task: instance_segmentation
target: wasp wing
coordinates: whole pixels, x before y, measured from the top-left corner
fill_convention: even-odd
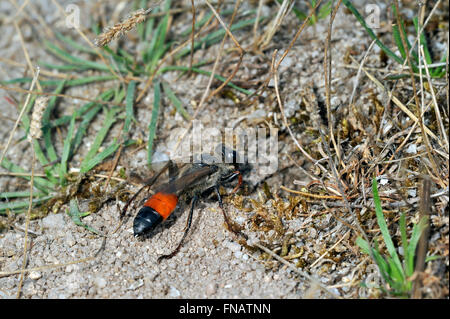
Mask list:
[[[161,192],[173,194],[178,194],[191,187],[197,184],[202,182],[204,177],[209,175],[217,171],[217,167],[213,165],[209,166],[194,167],[187,172],[179,178],[167,184],[163,185],[157,188],[157,192]]]

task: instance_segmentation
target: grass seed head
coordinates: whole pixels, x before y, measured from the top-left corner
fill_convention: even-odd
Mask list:
[[[42,135],[41,126],[43,125],[41,124],[42,120],[43,114],[48,104],[49,97],[45,96],[41,96],[36,99],[36,100],[31,118],[30,130],[29,133],[28,138],[31,142],[32,139],[39,139]]]
[[[95,40],[95,45],[99,47],[104,46],[113,40],[133,29],[136,25],[145,21],[150,10],[139,9],[133,13],[127,18],[123,22],[118,23],[111,27],[107,27]]]

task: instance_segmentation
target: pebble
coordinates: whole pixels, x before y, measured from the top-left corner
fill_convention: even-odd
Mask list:
[[[94,284],[99,288],[105,288],[107,284],[106,278],[105,280],[103,277],[96,277],[94,280]]]
[[[64,217],[63,214],[59,213],[61,214],[51,214],[42,219],[42,227],[51,229],[51,228],[55,229],[59,229],[64,227],[65,225]]]
[[[231,251],[236,252],[241,250],[241,245],[237,243],[233,242],[229,242],[226,244],[226,248],[227,246]]]
[[[217,290],[217,284],[215,283],[208,283],[205,290],[207,296],[211,296],[215,294]]]
[[[139,279],[128,287],[127,290],[135,290],[140,287],[144,285],[144,281],[143,279]]]
[[[235,251],[234,254],[235,257],[239,259],[242,257],[243,253],[240,251]]]
[[[39,279],[43,276],[42,275],[39,271],[31,271],[28,276],[29,276],[30,279],[35,280]]]
[[[169,289],[168,295],[171,297],[176,298],[181,296],[181,293],[175,288],[171,286]]]

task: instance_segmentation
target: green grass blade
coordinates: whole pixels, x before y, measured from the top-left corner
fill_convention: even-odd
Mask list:
[[[405,213],[402,213],[399,222],[400,231],[404,257],[404,261],[405,267],[406,277],[408,277],[412,275],[412,273],[409,273],[407,265],[407,261],[409,258],[409,252],[408,248],[409,244],[407,239],[406,218]]]
[[[47,156],[50,162],[58,161],[58,156],[55,148],[53,144],[51,131],[52,131],[50,123],[50,118],[51,114],[54,110],[58,96],[54,96],[49,99],[48,104],[43,114],[42,121],[42,127],[43,137],[46,153],[47,151]],[[58,87],[54,91],[55,94],[60,94],[63,90],[65,86],[65,82],[64,80],[59,83]]]
[[[414,271],[414,262],[416,249],[421,236],[426,228],[428,224],[428,220],[427,217],[423,217],[419,222],[419,223],[414,225],[413,228],[409,244],[408,251],[408,258],[406,261],[407,271],[412,275]]]
[[[30,197],[30,191],[28,190],[26,191],[20,191],[8,192],[4,192],[0,193],[0,199],[18,198],[23,197]],[[41,197],[45,195],[46,194],[41,193],[33,192],[33,196],[36,197]]]
[[[403,272],[403,269],[398,267],[398,266],[393,258],[388,258],[389,270],[389,276],[392,281],[393,290],[397,293],[401,293],[406,282],[406,279]]]
[[[370,256],[371,247],[370,246],[368,242],[361,237],[359,237],[356,239],[356,243],[360,248],[363,252]]]
[[[83,174],[88,172],[96,166],[101,163],[108,157],[112,155],[117,150],[120,145],[114,139],[114,142],[103,151],[99,153],[92,158],[86,161],[83,161],[83,163],[80,170],[80,173]]]
[[[423,47],[424,51],[425,62],[426,60],[427,64],[432,64],[432,61],[430,53],[428,47],[427,42],[425,37],[424,32],[422,32],[419,37],[420,43]],[[417,17],[414,17],[413,20],[416,32],[417,33],[420,31],[421,27],[420,25]]]
[[[443,258],[442,256],[434,255],[426,257],[425,261],[427,264],[427,262]]]
[[[151,121],[149,125],[148,149],[148,165],[151,165],[152,161],[153,142],[156,135],[156,130],[158,117],[159,113],[160,103],[160,86],[159,82],[155,82],[154,87],[154,98],[152,114]]]
[[[88,112],[83,116],[83,119],[79,126],[74,138],[71,151],[71,156],[73,155],[81,144],[82,139],[85,134],[86,134],[88,125],[93,119],[101,110],[102,109],[102,105],[97,105],[94,107]]]
[[[47,194],[54,189],[55,185],[55,184],[48,180],[40,177],[34,177],[34,184],[36,188]],[[11,172],[16,173],[27,173],[25,170],[11,162],[6,158],[5,157],[3,161],[1,164],[4,168]],[[25,179],[30,180],[30,176],[20,176],[20,177]]]
[[[376,41],[376,43],[386,54],[397,62],[401,64],[403,64],[403,60],[402,58],[398,56],[383,44],[373,31],[366,23],[364,17],[360,14],[349,0],[343,0],[344,5],[352,12],[355,17],[366,30],[371,38]]]
[[[81,77],[78,79],[66,80],[66,86],[69,87],[75,86],[79,86],[96,82],[100,82],[114,80],[118,78],[113,75],[105,75],[107,76],[101,75],[103,76],[97,76]],[[3,85],[13,84],[17,84],[30,83],[33,79],[29,77],[25,77],[23,78],[19,78],[11,80],[4,81],[0,81]],[[40,84],[45,87],[51,87],[58,86],[61,82],[61,80],[45,80],[40,82]]]
[[[38,63],[42,66],[49,69],[52,69],[65,72],[70,71],[85,71],[90,69],[90,67],[78,65],[70,64],[59,65],[50,63],[43,61],[39,60]]]
[[[379,198],[376,178],[373,178],[372,187],[373,195],[374,199],[375,209],[377,220],[379,226],[387,249],[397,268],[402,272],[402,266],[391,237],[390,236],[388,228],[382,211],[381,202],[380,198]],[[403,278],[405,277],[403,272]]]
[[[87,216],[90,213],[81,213],[79,209],[78,204],[76,199],[72,199],[70,200],[69,209],[65,212],[70,216],[72,220],[76,225],[81,226],[90,231],[98,235],[100,235],[99,231],[85,224],[81,221],[81,217]]]
[[[182,105],[181,101],[179,100],[171,89],[168,83],[164,82],[162,82],[163,88],[165,93],[176,109],[185,119],[189,121],[191,117],[187,111],[186,111]]]
[[[96,102],[89,102],[81,107],[78,111],[79,114],[83,114],[83,119],[79,126],[74,138],[70,156],[72,156],[78,148],[81,143],[82,139],[86,132],[89,124],[102,108],[102,105]],[[109,101],[114,94],[114,89],[110,89],[101,94],[99,100],[104,101]]]
[[[65,185],[66,181],[66,177],[68,165],[68,161],[70,153],[71,148],[73,143],[73,138],[75,126],[75,120],[77,116],[77,112],[75,111],[72,116],[67,135],[63,145],[63,152],[61,158],[60,171],[59,175],[61,185]]]
[[[131,123],[132,120],[134,116],[133,112],[134,98],[136,87],[136,82],[134,81],[130,81],[128,85],[126,99],[126,116],[124,125],[123,130],[124,134],[128,134]]]
[[[401,38],[399,29],[397,25],[393,25],[392,28],[394,40],[401,55],[404,60],[406,58],[406,54]]]
[[[195,42],[194,49],[197,49],[204,46],[207,47],[218,42],[222,40],[226,32],[223,28],[211,33]],[[231,32],[250,26],[253,26],[257,18],[253,18],[251,19],[245,20],[232,25],[230,29]],[[189,45],[178,53],[175,57],[176,60],[186,55],[190,54],[190,45]],[[265,19],[265,17],[262,17],[258,20],[261,21]]]
[[[73,65],[78,65],[82,67],[102,71],[107,72],[111,72],[109,67],[104,64],[82,59],[74,56],[63,50],[59,48],[55,45],[48,41],[44,40],[44,44],[48,50],[52,53],[57,57],[66,62]],[[124,68],[119,65],[119,72],[127,72]]]
[[[145,28],[146,24],[142,23],[141,23],[136,26],[136,30],[139,36],[140,41],[143,42],[145,41]],[[135,1],[133,5],[133,10],[135,11],[141,8],[147,8],[147,0],[143,0],[139,1]]]
[[[29,200],[25,200],[27,201],[17,201],[5,203],[0,203],[0,213],[8,209],[11,210],[16,210],[28,208],[29,204]],[[47,196],[39,198],[33,199],[32,203],[33,205],[37,205],[47,201],[48,200],[54,197],[52,194],[51,196]],[[19,213],[23,211],[20,211],[16,213]]]
[[[169,13],[171,2],[170,0],[165,1],[164,9],[167,13],[158,25],[155,31],[154,39],[152,39],[151,53],[151,57],[150,64],[146,68],[147,71],[150,71],[154,69],[162,55],[171,47],[165,44],[168,24],[169,20]]]
[[[319,14],[318,12],[317,17],[319,20],[324,18],[331,14],[332,8],[332,1],[327,1],[319,10]],[[314,5],[311,7],[315,7],[315,3]]]
[[[61,33],[57,31],[53,31],[55,32],[55,35],[58,39],[74,49],[79,51],[95,55],[98,54],[92,48],[83,45],[69,37],[65,36]]]
[[[107,110],[106,116],[104,121],[102,127],[97,134],[91,147],[91,148],[83,160],[81,164],[81,172],[85,172],[89,171],[88,167],[92,167],[92,160],[97,153],[105,138],[111,127],[117,120],[116,115],[120,108],[113,108]]]

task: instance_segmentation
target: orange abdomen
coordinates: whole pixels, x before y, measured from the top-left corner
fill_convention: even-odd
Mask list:
[[[176,206],[178,201],[178,197],[174,194],[170,194],[158,192],[146,201],[144,205],[154,209],[155,211],[159,213],[164,220],[173,212]]]

